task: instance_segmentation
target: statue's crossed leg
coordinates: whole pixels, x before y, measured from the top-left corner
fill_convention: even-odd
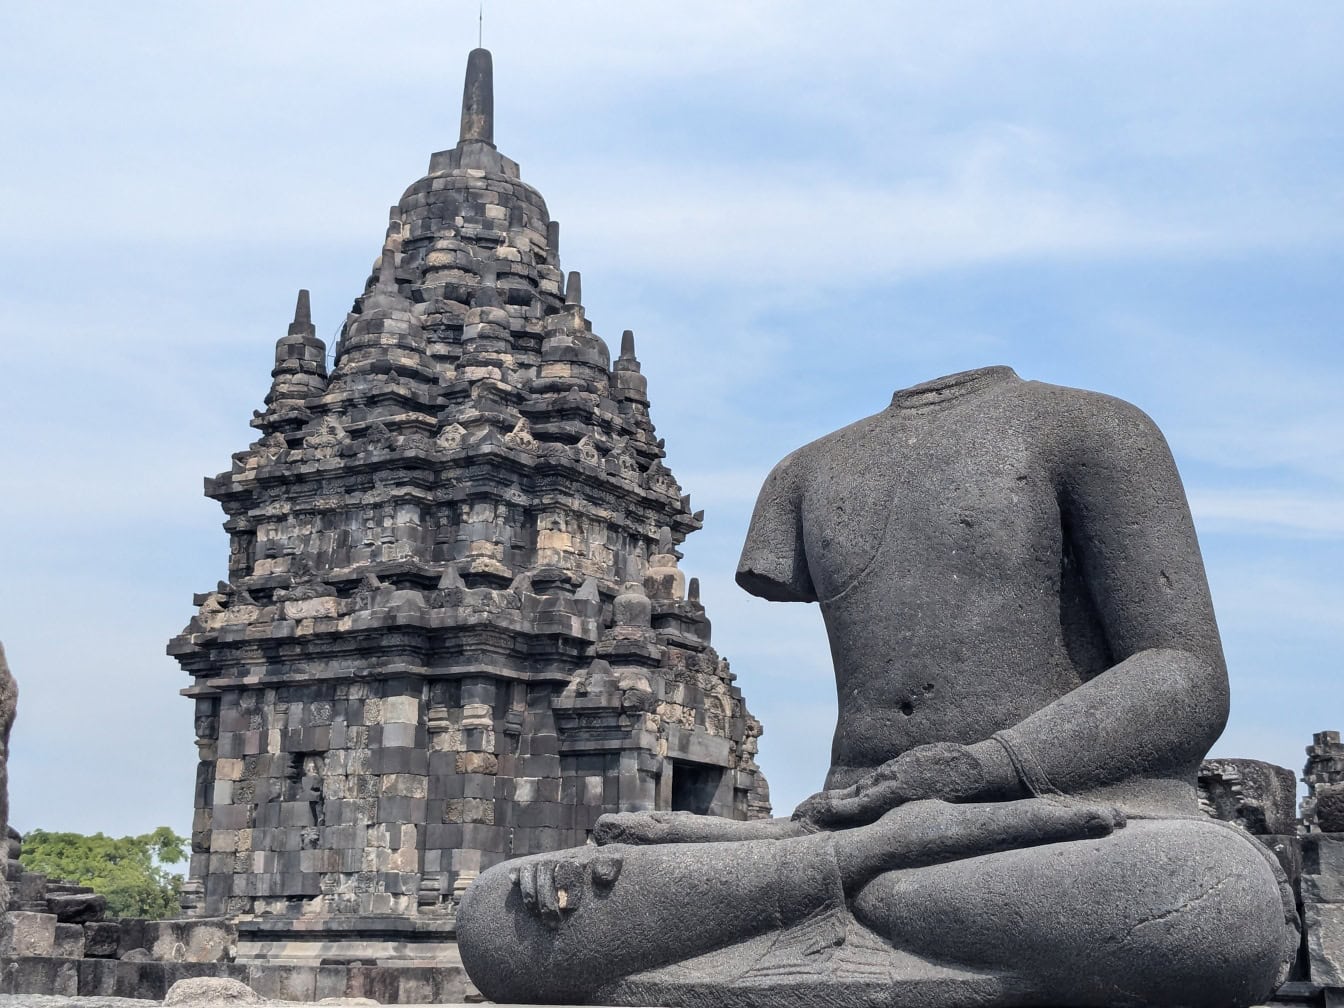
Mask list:
[[[643,846],[593,846],[522,859],[489,870],[468,893],[459,916],[462,955],[470,973],[498,986],[482,991],[495,1001],[584,1002],[600,991],[610,997],[622,980],[771,933],[852,911],[859,924],[894,947],[890,982],[901,984],[901,963],[943,963],[994,976],[1004,1004],[1031,1004],[1066,990],[1075,1005],[1160,1002],[1168,989],[1189,992],[1191,972],[1208,971],[1207,1004],[1227,1002],[1218,982],[1272,984],[1277,963],[1265,963],[1264,949],[1282,940],[1283,910],[1273,871],[1248,840],[1207,822],[1139,820],[1126,826],[1112,809],[1032,799],[988,804],[909,803],[865,827],[787,839]],[[962,993],[934,984],[916,1002],[934,1007],[944,989],[950,1006]]]

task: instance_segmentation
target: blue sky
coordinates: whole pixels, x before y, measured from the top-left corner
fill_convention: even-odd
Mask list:
[[[1140,404],[1167,432],[1192,500],[1232,673],[1233,717],[1215,753],[1261,757],[1299,770],[1312,731],[1344,727],[1339,657],[1344,620],[1344,427],[1341,276],[1344,254],[1344,10],[1334,3],[1142,2],[648,4],[487,0],[484,33],[496,65],[496,139],[561,220],[563,266],[582,270],[588,315],[610,343],[632,327],[673,469],[707,517],[682,566],[701,578],[718,645],[766,728],[761,759],[784,812],[821,783],[835,711],[829,657],[817,609],[748,598],[730,579],[756,490],[771,464],[798,445],[885,405],[893,390],[961,368],[1008,362],[1024,377],[1103,390]],[[189,825],[195,757],[184,676],[162,648],[192,615],[191,596],[223,576],[227,551],[219,507],[201,496],[201,482],[253,439],[246,422],[268,388],[273,341],[284,333],[297,287],[311,288],[318,332],[330,341],[378,252],[389,207],[455,137],[463,65],[476,37],[475,2],[11,4],[1,10],[0,319],[4,388],[0,481],[0,634],[23,692],[10,765],[15,825],[119,833]]]

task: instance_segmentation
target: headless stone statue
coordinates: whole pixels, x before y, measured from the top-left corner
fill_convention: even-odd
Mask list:
[[[1195,783],[1200,761],[1223,728],[1229,702],[1226,670],[1197,542],[1178,474],[1162,435],[1142,411],[1105,395],[1020,380],[1009,367],[993,367],[946,377],[897,393],[888,409],[803,447],[776,466],[761,491],[738,571],[739,584],[764,599],[820,603],[835,665],[840,708],[826,787],[786,819],[740,823],[680,813],[636,812],[603,817],[590,847],[515,860],[484,873],[463,898],[458,925],[463,962],[485,996],[501,1002],[952,1008],[963,1006],[1248,1006],[1266,999],[1286,973],[1298,937],[1291,893],[1274,859],[1252,839],[1199,813]]]

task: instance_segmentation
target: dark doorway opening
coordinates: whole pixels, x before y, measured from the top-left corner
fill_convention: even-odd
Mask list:
[[[722,768],[708,765],[672,760],[671,765],[672,778],[671,797],[672,811],[683,811],[708,815],[724,771]]]

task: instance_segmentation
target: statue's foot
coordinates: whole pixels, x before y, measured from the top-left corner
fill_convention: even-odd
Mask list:
[[[623,865],[622,851],[616,847],[581,847],[521,860],[509,868],[509,882],[518,888],[523,907],[550,925],[557,926],[565,916],[578,909],[585,896],[610,890],[618,881]]]
[[[835,833],[837,855],[846,886],[862,884],[884,871],[932,865],[1015,849],[1105,836],[1125,824],[1125,815],[1113,807],[1067,804],[1047,799],[1029,799],[1009,802],[962,804],[931,800],[911,802],[893,809],[871,825]]]
[[[740,821],[685,812],[650,811],[609,813],[600,817],[595,825],[592,836],[595,843],[602,845],[618,843],[636,845],[723,842],[764,839],[780,839],[803,835],[808,831],[803,825],[787,819]]]

